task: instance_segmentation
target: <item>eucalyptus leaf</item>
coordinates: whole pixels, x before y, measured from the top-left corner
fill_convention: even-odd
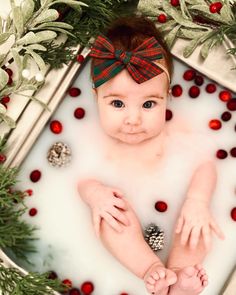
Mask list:
[[[42,6],[46,5],[52,2],[54,0],[40,0],[41,7]]]
[[[0,54],[0,65],[1,67],[2,63],[5,59],[7,54]]]
[[[11,49],[11,53],[13,57],[14,61],[16,64],[18,70],[19,76],[18,74],[18,79],[16,81],[16,87],[17,89],[20,84],[21,84],[22,80],[22,76],[21,74],[23,69],[22,62],[21,58],[18,52],[15,48]]]
[[[180,0],[180,6],[182,14],[184,17],[189,19],[192,20],[192,18],[190,12],[189,12],[187,7],[186,2],[185,0]]]
[[[19,91],[22,92],[20,91],[25,91],[30,90],[35,91],[39,88],[37,86],[33,85],[26,84],[28,85],[24,85],[20,87]]]
[[[38,103],[44,108],[49,111],[51,111],[50,108],[46,105],[48,104],[46,104],[40,100],[36,97],[35,96],[31,96],[30,99]]]
[[[9,32],[5,33],[1,33],[0,36],[0,44],[4,43],[11,35],[11,33],[7,33]]]
[[[210,50],[215,46],[220,43],[218,39],[216,38],[211,38],[213,39],[208,39],[203,45],[200,52],[201,55],[205,60],[209,54]]]
[[[231,7],[229,6],[230,5],[225,3],[221,9],[220,12],[221,17],[226,20],[229,22],[227,23],[231,23],[234,19],[234,16],[232,12]]]
[[[7,16],[5,27],[5,31],[9,31],[12,23],[12,20],[10,16],[10,12],[8,16],[8,18]]]
[[[15,88],[15,86],[10,86],[12,87],[6,87],[0,91],[0,96],[6,96],[14,92]]]
[[[202,30],[190,30],[185,28],[181,28],[180,30],[180,34],[179,37],[189,39],[193,40],[191,39],[199,38],[206,34],[207,34],[207,32]]]
[[[36,18],[34,20],[31,25],[32,25],[32,27],[36,26],[36,25],[41,23],[53,21],[57,19],[59,15],[57,10],[53,9],[49,9],[45,11],[44,11]]]
[[[23,69],[28,68],[28,63],[30,58],[31,58],[29,54],[25,53],[23,57],[22,64]]]
[[[38,66],[40,70],[44,73],[46,69],[46,66],[44,61],[41,57],[41,56],[34,52],[33,50],[27,49],[27,51],[32,57]]]
[[[31,44],[33,45],[28,45],[27,48],[32,50],[47,51],[47,48],[40,44]]]
[[[178,32],[179,28],[180,30],[181,25],[177,25],[176,27],[165,36],[165,40],[167,45],[169,49],[171,49],[177,36],[176,36]]]
[[[44,41],[46,41],[54,39],[57,37],[57,33],[53,32],[55,31],[47,30],[43,30],[45,31],[38,32],[35,34],[37,37],[37,39],[38,43]]]
[[[25,45],[35,43],[39,42],[38,41],[38,39],[35,33],[31,32],[28,32],[25,36],[18,40],[17,40],[16,44],[21,45]]]
[[[23,11],[23,16],[24,24],[31,18],[34,12],[34,9],[35,5],[33,0],[24,0],[21,5],[22,13]]]
[[[49,29],[60,32],[61,33],[72,36],[73,37],[75,37],[75,35],[71,33],[70,32],[65,30],[61,28],[48,27],[48,29]]]
[[[5,114],[7,111],[6,107],[1,103],[0,104],[0,114]]]
[[[193,5],[188,9],[199,11],[209,19],[216,21],[216,22],[225,23],[227,24],[228,22],[228,20],[224,19],[217,13],[211,13],[209,9],[209,6],[205,4],[206,5]]]
[[[186,58],[187,58],[192,54],[196,47],[200,44],[201,40],[198,38],[196,38],[191,41],[189,43],[185,48],[183,52],[183,56]]]
[[[6,86],[9,79],[9,77],[7,73],[1,68],[0,69],[0,90],[1,90]]]
[[[67,29],[74,29],[72,28],[74,27],[69,24],[62,22],[47,22],[42,24],[41,24],[34,28],[35,29],[39,29],[47,27],[57,27]]]
[[[87,6],[90,6],[85,3],[80,1],[66,0],[55,0],[57,1],[52,1],[54,2],[49,5],[49,6],[53,5],[57,3],[64,3],[73,8],[77,10],[77,9],[81,9],[81,6],[89,7]]]
[[[13,22],[17,32],[18,37],[20,37],[23,33],[24,29],[24,25],[23,14],[20,7],[19,6],[15,6],[12,11],[13,13]]]
[[[10,117],[6,115],[0,115],[3,121],[11,128],[15,128],[16,126],[16,122]]]
[[[169,21],[165,23],[158,26],[157,26],[159,31],[162,32],[169,31],[173,29],[176,25],[176,21],[174,20],[169,20]]]

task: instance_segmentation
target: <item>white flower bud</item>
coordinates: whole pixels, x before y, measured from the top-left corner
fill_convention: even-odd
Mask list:
[[[36,74],[35,77],[36,81],[41,82],[43,82],[45,78],[44,79],[44,75],[40,72]]]
[[[30,77],[30,71],[28,69],[24,69],[22,72],[22,76],[27,79]]]

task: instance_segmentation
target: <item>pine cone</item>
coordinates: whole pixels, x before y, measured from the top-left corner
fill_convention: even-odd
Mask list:
[[[159,228],[158,226],[153,223],[150,223],[145,229],[144,233],[144,237],[147,242],[153,251],[157,251],[163,249],[164,245],[164,231]]]

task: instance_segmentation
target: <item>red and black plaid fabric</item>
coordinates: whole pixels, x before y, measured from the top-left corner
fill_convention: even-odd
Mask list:
[[[131,76],[137,83],[141,83],[146,81],[162,73],[163,69],[153,62],[154,61],[163,59],[162,47],[160,45],[157,40],[153,37],[147,39],[140,45],[132,51],[124,51],[120,49],[115,49],[112,43],[107,37],[103,36],[98,36],[94,43],[89,55],[94,58],[94,65],[92,75],[94,85],[95,89],[116,75],[120,72],[125,68],[127,69]]]

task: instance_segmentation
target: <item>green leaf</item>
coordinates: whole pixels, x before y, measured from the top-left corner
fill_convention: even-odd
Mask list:
[[[60,32],[64,34],[71,35],[69,36],[75,37],[75,35],[71,33],[70,32],[65,30],[61,28],[48,27],[48,29],[49,29]]]
[[[0,54],[0,64],[1,66],[3,61],[4,61],[7,54]]]
[[[213,39],[209,39],[205,41],[201,49],[200,53],[203,58],[206,59],[211,49],[215,46],[220,43],[218,39],[216,38],[211,38]]]
[[[38,87],[34,85],[30,85],[29,84],[21,86],[19,90],[17,91],[19,92],[29,90],[35,91],[39,88]]]
[[[24,0],[21,5],[22,13],[23,11],[23,16],[24,24],[32,17],[34,10],[35,5],[33,0]]]
[[[42,6],[46,5],[53,1],[54,0],[40,0],[41,7]]]
[[[16,126],[16,122],[10,117],[4,114],[0,114],[1,119],[11,128],[15,128]]]
[[[169,49],[172,47],[177,36],[178,30],[180,29],[181,25],[177,25],[176,27],[165,36],[165,40],[167,45]]]
[[[36,43],[37,42],[37,38],[35,33],[31,32],[28,32],[27,34],[16,42],[16,44],[21,45],[25,45],[33,43]]]
[[[169,31],[173,29],[176,25],[176,21],[174,20],[169,20],[169,21],[163,24],[161,24],[158,26],[157,26],[159,31],[162,32]]]
[[[7,111],[6,107],[1,103],[0,104],[0,114],[5,114]]]
[[[27,51],[32,57],[38,66],[40,70],[44,73],[46,69],[46,66],[44,60],[39,56],[41,55],[39,55],[32,50],[28,49],[27,50]]]
[[[183,52],[183,56],[186,58],[187,58],[192,54],[196,47],[200,44],[201,40],[198,38],[196,38],[189,42],[189,45],[186,46]]]
[[[230,23],[234,20],[234,16],[230,6],[227,2],[225,3],[224,4],[220,11],[220,14],[223,19],[228,21],[228,23]]]
[[[40,100],[36,97],[35,96],[31,96],[30,99],[40,104],[41,106],[49,111],[51,111],[51,109],[46,105],[48,104],[46,104]]]
[[[20,84],[21,84],[22,80],[22,76],[21,74],[23,69],[22,62],[21,58],[18,52],[15,48],[11,49],[11,52],[15,63],[16,63],[17,68],[19,75],[18,73],[18,78],[16,82],[16,87],[17,89]]]
[[[45,31],[38,32],[35,34],[37,37],[38,43],[44,41],[46,41],[54,39],[57,37],[57,33],[56,33],[53,31],[49,30],[45,30]]]
[[[20,7],[19,6],[15,6],[12,11],[13,13],[13,22],[17,32],[19,38],[23,33],[24,29],[23,17],[23,14]]]
[[[76,10],[82,11],[81,10],[81,6],[89,7],[87,6],[90,6],[85,3],[80,1],[66,0],[55,0],[57,1],[52,1],[54,2],[49,5],[49,6],[53,5],[57,3],[64,3],[73,8]]]
[[[45,23],[44,23],[34,28],[35,29],[39,29],[47,27],[57,27],[67,29],[74,29],[72,28],[74,27],[69,24],[62,22],[47,22]]]
[[[37,24],[47,22],[53,21],[57,19],[59,15],[57,10],[53,9],[49,9],[43,12],[36,18],[34,20],[32,23],[32,27],[36,26]]]
[[[42,46],[44,45],[37,44],[34,44],[27,46],[27,48],[33,50],[46,51],[47,50],[46,47]]]
[[[4,43],[11,35],[11,33],[1,33],[0,36],[0,44]]]
[[[208,34],[208,32],[199,30],[192,30],[184,28],[182,28],[180,29],[180,33],[179,37],[189,39],[193,40],[191,39],[194,39],[199,38],[206,34]]]
[[[23,69],[29,68],[28,67],[28,62],[30,58],[31,58],[29,54],[25,53],[23,57],[22,64]]]
[[[9,78],[8,74],[4,70],[0,68],[0,90],[1,90],[6,86],[9,79]]]

